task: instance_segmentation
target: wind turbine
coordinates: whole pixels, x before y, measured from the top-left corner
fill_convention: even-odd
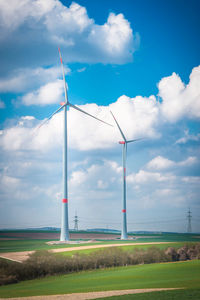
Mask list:
[[[121,239],[124,240],[128,239],[127,230],[127,225],[126,206],[126,162],[127,148],[127,144],[133,142],[140,140],[142,139],[140,139],[126,140],[126,139],[116,119],[111,111],[110,112],[120,132],[123,139],[123,141],[119,141],[119,145],[120,143],[123,147],[122,150],[122,154],[123,172],[123,187],[122,206],[122,224]]]
[[[65,98],[65,102],[62,102],[60,107],[48,118],[44,120],[39,127],[43,125],[48,121],[56,114],[63,109],[64,117],[64,130],[63,135],[64,133],[63,139],[64,137],[63,148],[63,191],[62,208],[61,229],[60,241],[69,241],[69,234],[68,213],[68,188],[67,163],[67,108],[68,106],[77,110],[89,116],[110,126],[112,126],[112,125],[88,113],[74,105],[69,102],[68,98],[67,89],[66,85],[65,74],[62,58],[60,49],[58,49],[62,68],[63,81],[64,85]]]

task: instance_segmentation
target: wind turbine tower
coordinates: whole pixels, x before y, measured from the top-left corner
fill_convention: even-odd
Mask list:
[[[60,241],[68,241],[70,240],[69,233],[68,210],[68,172],[67,151],[67,107],[69,107],[77,110],[89,116],[110,126],[112,126],[112,125],[88,113],[76,106],[70,103],[68,99],[67,89],[65,77],[65,73],[61,54],[60,49],[58,49],[59,51],[60,60],[62,68],[63,81],[64,85],[65,101],[60,103],[61,105],[51,116],[43,121],[39,127],[43,125],[48,121],[56,114],[63,109],[64,118],[63,143],[63,192],[62,207],[62,211],[61,228]]]
[[[187,231],[188,233],[192,233],[192,229],[191,222],[192,217],[191,212],[189,207],[187,218],[188,220],[188,226]]]
[[[117,121],[112,112],[111,113],[113,118],[119,130],[122,137],[123,141],[119,141],[119,145],[120,143],[122,146],[122,155],[123,173],[123,185],[122,204],[122,226],[121,235],[121,239],[124,240],[128,239],[127,228],[127,221],[126,198],[126,164],[127,148],[127,144],[133,142],[140,140],[142,139],[126,140],[125,136],[120,127]]]

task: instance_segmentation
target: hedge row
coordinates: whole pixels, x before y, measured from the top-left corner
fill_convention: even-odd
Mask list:
[[[8,262],[4,260],[0,260],[0,285],[12,283],[30,279],[40,278],[48,275],[65,274],[85,270],[121,266],[156,263],[161,262],[167,262],[183,260],[200,259],[200,243],[188,246],[188,245],[177,249],[172,247],[162,250],[156,247],[152,247],[145,250],[143,249],[134,248],[133,250],[125,251],[119,248],[114,247],[103,249],[93,252],[89,255],[85,254],[76,253],[71,257],[67,257],[51,253],[45,250],[41,251],[37,251],[29,257],[29,259],[23,263]]]

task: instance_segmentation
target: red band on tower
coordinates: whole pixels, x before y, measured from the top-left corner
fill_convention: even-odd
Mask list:
[[[124,209],[121,211],[124,213],[127,211]]]
[[[64,203],[68,203],[68,199],[64,199],[66,198],[62,199],[63,204]]]

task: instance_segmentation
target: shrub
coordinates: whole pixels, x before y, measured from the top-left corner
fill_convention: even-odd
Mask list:
[[[67,257],[49,252],[47,250],[37,251],[30,255],[29,259],[23,263],[10,262],[5,260],[0,259],[0,285],[5,284],[12,283],[24,280],[43,277],[48,275],[63,274],[85,270],[103,268],[121,266],[141,264],[148,264],[152,263],[182,260],[193,259],[200,259],[200,243],[196,244],[186,245],[178,249],[172,247],[162,250],[156,247],[152,247],[145,250],[144,249],[136,248],[132,250],[126,251],[119,248],[113,247],[99,250],[94,252],[89,255],[85,254],[76,253],[71,257]]]
[[[168,262],[169,261],[177,261],[179,257],[177,253],[177,250],[175,248],[171,247],[167,248],[165,251],[165,253],[169,258]]]
[[[183,261],[187,260],[188,259],[189,259],[187,252],[188,252],[188,247],[186,246],[184,246],[180,248],[177,250],[178,258],[178,260]]]

